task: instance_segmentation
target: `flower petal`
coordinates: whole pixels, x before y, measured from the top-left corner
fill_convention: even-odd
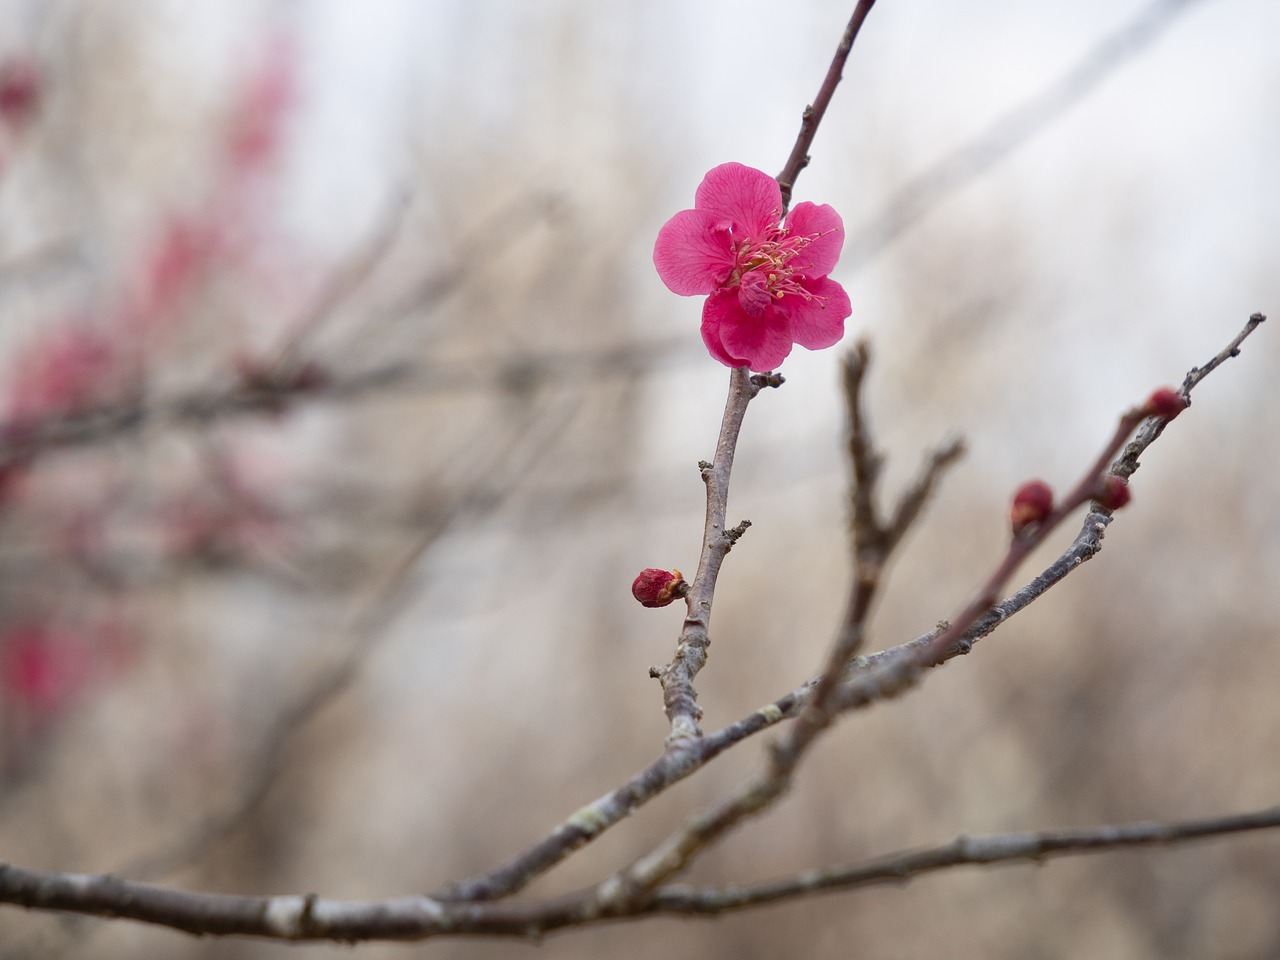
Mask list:
[[[710,293],[719,288],[733,268],[732,242],[727,230],[717,226],[718,221],[715,215],[699,210],[685,210],[676,214],[661,228],[654,249],[653,260],[659,276],[672,292],[686,296]]]
[[[721,292],[710,296],[704,305],[701,329],[702,338],[712,357],[727,366],[734,367],[747,365],[747,361],[729,354],[724,347],[721,336],[722,322],[728,313],[721,301],[732,299],[732,295]]]
[[[852,312],[850,300],[840,284],[826,277],[805,280],[802,285],[814,296],[815,300],[806,300],[796,295],[784,297],[774,309],[786,313],[790,327],[790,335],[794,342],[810,350],[820,349],[832,346],[840,340],[844,333],[844,321]]]
[[[703,321],[704,339],[713,356],[725,363],[736,366],[746,365],[753,371],[760,372],[774,369],[791,353],[792,345],[787,316],[774,307],[767,308],[759,317],[752,317],[742,310],[734,291],[724,291],[712,295],[704,306]],[[720,349],[719,354],[709,341],[708,328],[717,333]]]
[[[780,221],[782,207],[781,192],[776,180],[762,171],[738,163],[730,162],[713,168],[705,177],[695,193],[695,208],[732,223],[739,239],[760,236]]]
[[[802,202],[793,209],[787,218],[786,225],[790,234],[802,236],[818,235],[816,239],[801,251],[792,262],[792,266],[800,273],[810,278],[827,276],[835,266],[841,253],[845,235],[842,219],[830,205],[819,205],[809,202]]]

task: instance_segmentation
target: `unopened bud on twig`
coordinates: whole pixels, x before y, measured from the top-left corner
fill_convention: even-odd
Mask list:
[[[1015,494],[1010,510],[1010,519],[1013,535],[1018,535],[1031,526],[1042,521],[1052,513],[1054,501],[1053,493],[1048,484],[1040,480],[1032,480],[1023,484]]]
[[[1118,476],[1106,475],[1100,481],[1094,498],[1101,507],[1110,511],[1118,510],[1131,501],[1131,492],[1127,481]]]
[[[662,607],[687,594],[690,588],[678,569],[667,570],[655,568],[646,568],[633,581],[632,590],[633,596],[645,607]]]
[[[1142,407],[1140,411],[1143,416],[1158,416],[1171,421],[1187,407],[1186,401],[1178,391],[1169,387],[1163,387],[1154,391]]]
[[[1131,498],[1131,493],[1127,481],[1117,476],[1111,475],[1105,475],[1100,481],[1094,498],[1102,508],[1111,511],[1119,509],[1127,504]]]

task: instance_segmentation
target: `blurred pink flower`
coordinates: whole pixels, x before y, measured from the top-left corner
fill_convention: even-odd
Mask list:
[[[91,683],[119,672],[128,665],[132,657],[132,640],[122,624],[109,617],[98,621],[74,624],[37,620],[26,620],[5,625],[0,631],[0,692],[13,705],[39,716],[50,716],[65,708],[85,693]]]
[[[19,420],[31,419],[80,412],[102,401],[111,389],[118,373],[117,352],[106,338],[94,330],[78,327],[71,327],[49,332],[19,351],[8,399],[8,413]]]
[[[281,35],[268,44],[261,61],[249,74],[233,114],[233,124],[229,135],[228,151],[233,167],[241,169],[261,167],[274,158],[279,150],[283,124],[289,109],[293,106],[296,65],[296,53],[288,38]]]
[[[654,262],[662,281],[675,293],[686,296],[709,295],[703,309],[701,333],[711,356],[730,367],[746,366],[755,371],[773,370],[789,355],[795,343],[812,350],[832,346],[840,340],[852,306],[842,286],[827,277],[839,258],[844,238],[842,219],[829,205],[799,203],[781,223],[782,199],[777,181],[764,172],[736,163],[725,163],[710,170],[695,193],[695,208],[679,212],[661,228],[654,249]]]
[[[39,105],[41,89],[40,75],[34,63],[26,59],[12,59],[0,64],[0,121],[12,127],[19,128],[25,126],[34,116]]]
[[[138,310],[145,325],[144,332],[149,334],[174,313],[183,297],[189,292],[201,270],[211,259],[216,243],[213,227],[192,218],[173,216],[163,227],[158,243],[143,262],[142,296]]]
[[[78,648],[42,624],[22,623],[8,628],[0,639],[0,684],[6,694],[42,712],[53,712],[82,687],[89,673],[87,659]]]

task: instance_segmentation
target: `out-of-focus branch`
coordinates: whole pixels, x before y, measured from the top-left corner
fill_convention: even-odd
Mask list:
[[[1064,73],[1007,112],[971,140],[902,186],[870,224],[848,235],[841,268],[846,272],[857,270],[951,194],[969,184],[1000,161],[1061,119],[1067,112],[1110,78],[1121,67],[1143,52],[1198,0],[1155,0],[1137,13],[1127,24],[1095,45]]]
[[[362,288],[393,247],[401,232],[409,202],[409,194],[407,188],[396,191],[385,212],[361,250],[330,278],[289,336],[279,352],[276,365],[283,367],[299,362],[308,345],[327,321],[357,292]]]
[[[847,651],[846,662],[862,644],[864,614],[861,581],[867,577],[880,578],[884,562],[919,515],[929,495],[947,467],[964,454],[964,444],[957,438],[931,452],[922,471],[901,497],[890,520],[881,520],[875,504],[876,488],[885,457],[875,447],[863,406],[863,381],[870,362],[870,345],[863,339],[844,357],[842,382],[849,425],[847,448],[852,477],[850,488],[851,537],[856,575],[840,631],[840,641]]]
[[[514,245],[524,242],[531,228],[559,216],[563,208],[562,198],[557,192],[543,191],[524,195],[500,208],[455,242],[450,262],[434,268],[416,280],[408,291],[395,300],[391,306],[370,316],[354,333],[355,340],[371,340],[384,335],[386,327],[414,314],[423,308],[440,302],[462,286],[468,275],[466,270],[457,266],[480,259],[492,258]]]
[[[16,418],[0,424],[0,462],[21,461],[46,450],[85,445],[111,440],[156,425],[198,426],[228,418],[250,414],[279,414],[292,402],[304,397],[342,399],[403,382],[410,369],[403,365],[387,366],[335,379],[313,364],[306,363],[286,368],[247,368],[241,371],[238,383],[228,389],[195,391],[167,399],[122,403],[34,418]]]
[[[1048,859],[1068,854],[1092,853],[1146,846],[1170,845],[1280,827],[1280,806],[1251,813],[1178,821],[1148,821],[1086,828],[988,835],[980,837],[960,836],[948,843],[929,848],[899,852],[845,866],[807,871],[799,875],[756,885],[701,889],[670,885],[655,891],[653,909],[659,912],[712,915],[811,895],[818,892],[842,890],[887,883],[898,885],[923,874],[966,865],[984,865],[1023,860],[1039,864]]]
[[[859,0],[838,46],[814,102],[803,110],[801,127],[790,155],[777,179],[781,190],[784,214],[789,207],[795,181],[799,174],[810,162],[809,149],[836,88],[842,79],[844,69],[855,39],[876,0]]]
[[[45,451],[109,442],[154,426],[200,427],[236,417],[278,415],[297,402],[344,401],[387,390],[451,393],[466,391],[530,390],[554,382],[588,383],[647,370],[678,349],[675,340],[591,350],[496,358],[486,357],[437,369],[399,362],[341,376],[332,375],[324,368],[307,361],[286,365],[243,368],[236,384],[227,388],[199,390],[172,397],[115,404],[35,418],[16,418],[0,422],[0,464],[25,462]]]
[[[125,872],[132,876],[157,877],[191,864],[246,823],[264,801],[282,774],[290,742],[318,715],[355,681],[366,662],[384,637],[405,593],[404,589],[417,562],[460,516],[479,510],[491,510],[508,498],[538,461],[553,447],[555,437],[564,428],[575,408],[562,404],[549,411],[530,406],[521,421],[508,425],[508,440],[476,471],[490,482],[474,485],[419,530],[412,544],[374,579],[366,595],[359,600],[341,631],[353,639],[343,654],[317,671],[306,689],[276,718],[254,750],[242,788],[232,804],[202,819],[175,841],[134,859]]]

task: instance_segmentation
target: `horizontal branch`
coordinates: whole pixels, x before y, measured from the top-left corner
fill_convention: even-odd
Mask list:
[[[455,395],[467,391],[526,393],[546,385],[588,383],[645,372],[678,352],[678,341],[673,339],[629,344],[599,350],[473,358],[445,366],[432,367],[396,362],[345,375],[331,375],[329,369],[305,362],[287,366],[255,369],[228,387],[197,390],[166,397],[143,398],[41,416],[0,419],[0,464],[27,463],[44,452],[109,442],[154,427],[196,428],[240,417],[277,415],[301,402],[332,402],[358,399],[369,394],[392,390]]]
[[[933,847],[900,852],[846,866],[807,871],[799,875],[756,885],[697,889],[674,884],[656,890],[652,906],[654,911],[710,915],[793,899],[823,891],[837,891],[878,884],[901,884],[922,874],[964,865],[983,865],[1022,860],[1041,862],[1052,857],[1158,845],[1171,845],[1199,839],[1226,837],[1234,833],[1280,828],[1280,806],[1251,813],[1180,821],[1150,821],[1088,828],[1002,834],[974,837],[962,835],[948,843]]]
[[[915,876],[952,867],[1024,860],[1040,861],[1061,855],[1170,844],[1280,827],[1280,806],[1252,813],[1195,820],[1136,823],[1081,829],[966,837],[936,847],[898,853],[852,865],[816,871],[755,886],[705,889],[674,885],[662,886],[643,899],[628,904],[611,897],[606,885],[542,901],[485,903],[451,903],[420,895],[376,901],[327,900],[312,894],[260,897],[191,892],[127,881],[111,875],[64,874],[24,869],[0,862],[0,902],[31,908],[128,919],[200,935],[238,935],[297,941],[423,940],[443,936],[482,935],[534,939],[558,929],[655,914],[711,915],[812,894],[880,883],[900,883]]]

